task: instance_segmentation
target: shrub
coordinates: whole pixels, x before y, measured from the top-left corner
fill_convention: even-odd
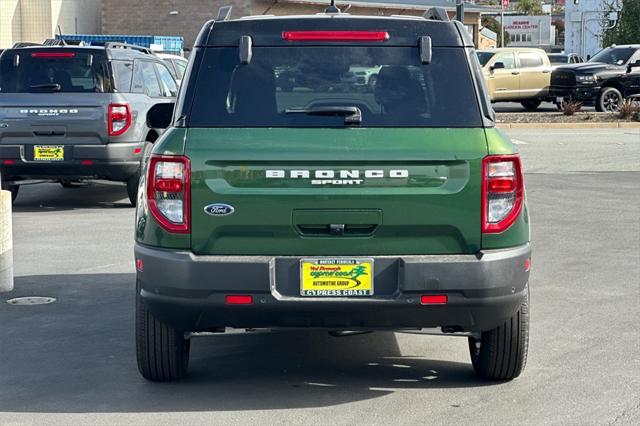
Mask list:
[[[572,116],[573,115],[580,110],[582,106],[581,102],[571,100],[567,101],[563,100],[560,105],[560,109],[564,115],[568,116]]]
[[[640,111],[640,108],[638,107],[638,103],[630,99],[628,99],[623,101],[620,105],[618,112],[620,118],[625,120],[633,117],[636,113]]]

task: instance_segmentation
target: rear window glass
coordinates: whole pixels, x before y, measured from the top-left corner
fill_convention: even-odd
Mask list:
[[[529,68],[542,66],[544,63],[543,58],[539,54],[535,53],[518,53],[521,68]]]
[[[345,117],[338,114],[308,114],[303,111],[320,108],[357,107],[362,113],[361,127],[475,127],[481,125],[481,116],[464,50],[453,48],[433,48],[432,63],[425,65],[420,62],[418,49],[409,47],[254,47],[252,62],[246,65],[239,64],[238,48],[207,48],[198,76],[197,87],[188,125],[195,127],[345,127]]]
[[[551,63],[554,64],[564,64],[569,62],[567,56],[563,55],[557,55],[549,54],[548,57]]]
[[[108,75],[106,55],[100,51],[44,50],[25,49],[18,51],[7,51],[0,58],[0,92],[11,93],[84,92],[110,92],[112,88]]]

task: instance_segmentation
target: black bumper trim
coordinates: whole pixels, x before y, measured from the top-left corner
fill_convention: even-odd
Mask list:
[[[484,251],[474,255],[380,256],[372,256],[376,265],[396,265],[396,269],[388,267],[380,276],[377,270],[373,286],[389,290],[368,298],[310,298],[298,296],[299,282],[280,272],[298,264],[299,257],[237,256],[198,256],[188,251],[167,250],[136,244],[135,255],[145,266],[137,274],[141,297],[158,319],[184,331],[202,331],[224,327],[252,328],[267,327],[370,328],[417,328],[453,326],[470,331],[487,330],[495,327],[514,314],[525,295],[529,274],[525,269],[525,261],[531,257],[529,244],[510,249]],[[226,294],[251,294],[255,302],[248,306],[230,306],[225,304]],[[420,294],[447,294],[449,299],[447,305],[421,306]]]

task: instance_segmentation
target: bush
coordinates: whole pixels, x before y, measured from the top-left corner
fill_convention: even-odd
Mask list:
[[[618,113],[620,118],[625,120],[632,118],[635,114],[639,112],[640,110],[637,103],[631,99],[627,99],[622,102],[619,108]]]
[[[580,110],[582,106],[581,102],[571,100],[567,101],[563,100],[560,105],[560,109],[564,115],[568,116],[572,116],[573,115]]]

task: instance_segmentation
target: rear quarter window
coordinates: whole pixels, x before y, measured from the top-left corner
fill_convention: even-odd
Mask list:
[[[112,68],[114,79],[115,89],[119,92],[125,93],[130,92],[132,83],[133,71],[133,63],[125,61],[112,61]]]

